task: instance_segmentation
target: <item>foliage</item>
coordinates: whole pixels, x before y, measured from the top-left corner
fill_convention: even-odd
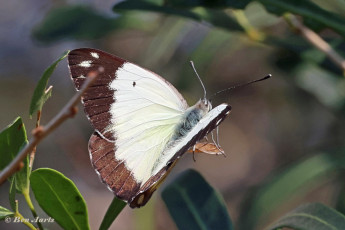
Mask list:
[[[85,201],[75,185],[72,181],[59,172],[55,170],[47,168],[41,168],[32,172],[30,178],[30,184],[33,192],[38,203],[47,214],[52,217],[65,229],[89,229],[87,211],[87,209]]]
[[[125,207],[126,203],[115,196],[114,197],[114,198],[108,209],[100,226],[100,230],[105,230],[109,228],[118,215],[122,210]]]
[[[182,30],[190,20],[211,27],[211,31],[204,36],[190,42],[188,46],[188,55],[194,56],[200,66],[205,66],[220,56],[222,49],[232,43],[234,34],[243,34],[254,42],[275,49],[274,64],[278,69],[295,77],[287,80],[292,84],[308,93],[308,97],[314,97],[338,119],[344,118],[345,98],[342,86],[345,71],[329,59],[329,53],[321,52],[307,40],[294,34],[281,36],[269,31],[272,25],[279,26],[284,18],[295,29],[288,16],[295,15],[299,17],[303,24],[317,33],[332,31],[324,36],[324,40],[340,55],[344,55],[345,19],[343,15],[317,1],[301,0],[258,0],[254,1],[224,0],[213,1],[207,0],[150,0],[144,1],[126,0],[113,6],[114,17],[103,14],[89,6],[65,6],[53,9],[48,13],[46,17],[33,31],[34,38],[42,42],[54,42],[67,39],[86,40],[99,39],[120,31],[131,30],[140,30],[157,35],[164,26],[170,27],[167,34],[165,29],[156,39],[153,46],[147,47],[151,62],[163,61],[162,56],[173,56],[178,48],[177,41]],[[272,172],[265,182],[249,188],[242,204],[237,221],[232,222],[221,194],[214,190],[199,173],[190,170],[183,173],[163,190],[162,197],[174,221],[179,229],[232,229],[233,225],[241,229],[254,229],[269,222],[273,213],[280,209],[297,195],[306,194],[325,183],[333,180],[339,183],[339,192],[334,195],[333,203],[337,210],[319,203],[302,204],[270,225],[267,229],[279,229],[286,227],[297,229],[345,229],[345,223],[345,188],[343,180],[344,172],[344,141],[337,141],[339,148],[321,148],[285,164],[283,169]],[[29,194],[31,188],[40,207],[64,229],[89,229],[89,220],[87,207],[84,199],[73,182],[61,173],[53,169],[41,168],[31,171],[29,155],[19,169],[12,177],[8,178],[10,185],[9,192],[10,208],[0,207],[0,220],[16,217],[24,220],[18,208],[17,194],[23,195],[34,217],[37,215]],[[0,169],[4,170],[28,142],[23,121],[19,116],[0,133]],[[51,88],[47,89],[48,81],[59,62],[67,56],[67,51],[44,72],[33,94],[29,112],[30,117],[36,112],[41,113],[43,105],[51,95]],[[103,219],[99,229],[108,229],[127,204],[115,197]],[[262,24],[252,18],[249,8],[255,4],[256,9],[260,9],[264,19]],[[32,229],[42,229],[46,226],[23,223]],[[182,77],[177,84],[185,86],[192,83]]]
[[[330,229],[328,230],[335,229],[345,229],[345,216],[341,214],[335,210],[322,204],[318,203],[314,203],[312,204],[307,204],[299,207],[284,216],[273,225],[275,226],[271,226],[270,229],[277,229],[285,227],[296,229]]]
[[[50,88],[46,89],[48,82],[48,81],[51,76],[51,75],[59,62],[65,58],[68,54],[68,52],[65,52],[61,57],[50,66],[46,69],[36,87],[31,101],[29,115],[30,113],[30,117],[36,112],[41,111],[44,103],[48,100],[51,95],[52,91],[52,88]]]
[[[229,230],[233,229],[231,221],[227,211],[225,203],[222,198],[205,180],[200,174],[193,170],[187,170],[163,191],[162,196],[169,211],[179,229],[220,229]]]

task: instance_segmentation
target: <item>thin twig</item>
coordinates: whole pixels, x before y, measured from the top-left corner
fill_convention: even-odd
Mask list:
[[[30,221],[26,221],[28,220],[22,216],[19,212],[16,212],[14,216],[14,218],[18,218],[20,221],[20,222],[24,224],[32,230],[37,230],[37,229],[33,224],[32,225]]]
[[[23,194],[24,197],[32,213],[34,218],[37,219],[38,217],[37,213],[32,203],[29,193],[30,190],[28,189],[24,191]],[[39,230],[43,230],[44,229],[42,225],[43,224],[38,221],[37,223],[38,227]]]
[[[32,168],[35,156],[36,150],[36,146],[30,154],[29,166],[31,170],[31,168]],[[37,111],[37,112],[36,126],[34,127],[38,128],[40,126],[40,122],[42,111],[42,107],[41,109]],[[45,94],[47,94],[52,91],[53,86],[51,85],[45,90]]]
[[[91,72],[88,76],[84,83],[82,87],[73,97],[54,118],[45,126],[39,126],[33,130],[33,137],[29,144],[24,147],[11,162],[8,166],[1,171],[0,176],[0,185],[9,177],[15,173],[18,169],[20,164],[28,154],[32,152],[39,142],[41,141],[54,130],[59,126],[66,120],[74,116],[77,112],[76,104],[78,103],[82,95],[92,83],[97,76],[98,72]]]
[[[332,61],[342,69],[344,76],[345,74],[345,62],[344,58],[340,55],[324,40],[317,34],[313,31],[307,27],[302,24],[296,17],[290,14],[287,14],[283,16],[291,26],[299,31],[306,40],[329,57]]]
[[[30,169],[32,168],[34,160],[35,154],[37,149],[36,146],[35,146],[31,152],[30,155],[29,165]],[[38,110],[37,113],[37,118],[35,128],[38,128],[40,126],[41,110]]]

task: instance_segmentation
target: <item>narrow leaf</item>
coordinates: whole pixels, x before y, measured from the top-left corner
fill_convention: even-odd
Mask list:
[[[285,227],[302,230],[308,230],[312,229],[323,230],[340,230],[345,229],[345,216],[333,209],[325,205],[318,203],[314,203],[310,204],[307,204],[299,207],[284,216],[268,229],[277,229]]]
[[[202,6],[202,7],[213,8],[231,8],[244,9],[248,3],[252,1],[253,0],[216,0],[218,1],[210,0],[165,0],[166,4],[171,5],[175,7],[182,8],[190,8]]]
[[[47,168],[40,168],[31,173],[30,181],[33,192],[37,201],[43,210],[57,222],[63,229],[89,229],[88,214],[86,204],[84,199],[73,182],[58,171]]]
[[[61,57],[45,70],[35,89],[31,100],[30,108],[29,113],[31,118],[34,113],[35,113],[42,110],[43,105],[50,96],[51,94],[51,89],[46,92],[46,88],[48,83],[48,81],[54,70],[59,62],[65,58],[68,55],[69,51],[66,51]]]
[[[192,10],[188,9],[188,6],[183,7],[179,7],[179,5],[170,4],[164,5],[155,4],[147,1],[124,1],[117,4],[113,7],[113,11],[117,12],[130,11],[145,11],[150,12],[161,13],[169,15],[182,17],[193,20],[198,21],[205,21],[217,27],[229,30],[243,31],[242,27],[232,18],[228,16],[225,12],[208,8],[196,8]],[[192,2],[193,6],[194,6],[195,2]]]
[[[325,28],[331,28],[336,31],[343,36],[345,36],[345,27],[343,26],[345,23],[345,18],[328,11],[320,7],[311,1],[307,0],[288,0],[290,1],[282,0],[255,0],[262,4],[268,11],[279,16],[285,13],[291,13],[299,15],[303,17],[305,23],[313,29],[318,30]],[[229,8],[244,9],[245,7],[251,0],[240,1],[238,0],[229,0],[231,1],[223,0],[218,1],[202,0],[167,0],[165,3],[171,7],[182,8],[204,7],[207,8],[220,8],[224,9]]]
[[[81,6],[75,5],[77,6],[70,6],[58,8],[53,10],[48,14],[40,25],[35,28],[34,33],[34,37],[40,41],[49,42],[53,42],[53,41],[68,37],[68,38],[85,39],[94,39],[99,38],[106,35],[117,27],[114,18],[104,16],[104,14],[97,13],[93,9],[89,7]]]
[[[173,8],[168,6],[164,6],[156,4],[146,1],[123,1],[113,6],[113,11],[117,12],[125,10],[134,10],[147,11],[152,12],[161,13],[178,16],[200,21],[201,19],[198,15],[191,11],[182,9]]]
[[[345,184],[343,184],[341,190],[340,190],[338,195],[337,196],[336,203],[336,207],[337,211],[341,212],[344,216],[345,214]]]
[[[15,213],[1,206],[0,207],[0,220],[2,220],[6,218],[6,217],[13,216]]]
[[[337,15],[322,8],[308,0],[255,0],[262,4],[270,12],[279,16],[288,12],[302,16],[306,24],[313,29],[318,30],[325,28],[331,28],[343,36],[345,36],[345,18],[339,15]],[[200,21],[202,17],[192,11],[193,8],[202,7],[209,9],[215,8],[220,9],[226,9],[231,8],[240,9],[244,9],[251,0],[243,0],[245,1],[233,0],[228,1],[226,0],[215,1],[205,0],[170,0],[164,1],[164,4],[154,4],[148,1],[132,1],[128,0],[115,5],[113,10],[134,10],[149,11],[184,17]],[[207,17],[202,19],[207,21]],[[209,22],[213,24],[211,20]]]
[[[202,20],[211,24],[216,27],[224,29],[228,31],[243,31],[243,27],[239,25],[238,21],[237,21],[231,17],[225,11],[212,9],[208,8],[202,8],[198,7],[200,8],[193,9],[192,13],[193,12]]]
[[[317,183],[317,181],[322,176],[337,168],[336,164],[325,154],[319,154],[305,160],[289,166],[287,169],[281,172],[273,172],[274,177],[266,184],[261,187],[256,191],[254,191],[251,197],[246,200],[247,204],[247,207],[243,209],[240,218],[241,229],[252,229],[260,218],[268,216],[281,204],[288,201],[293,198],[296,194],[301,195],[313,186],[313,182]]]
[[[165,188],[162,194],[163,199],[167,207],[177,226],[181,230],[186,229],[190,230],[197,229],[215,229],[232,230],[232,224],[226,208],[226,206],[222,198],[205,180],[199,173],[193,170],[187,170],[178,177],[175,181]]]
[[[288,0],[290,1],[282,0],[256,0],[263,4],[268,11],[277,15],[281,15],[288,12],[302,16],[307,24],[315,29],[330,28],[336,31],[343,36],[345,36],[345,28],[344,26],[345,22],[345,18],[325,10],[320,7],[312,2],[308,0]]]
[[[126,202],[123,201],[114,196],[114,198],[107,211],[103,219],[99,229],[102,230],[104,230],[109,229],[109,228],[118,215],[123,209],[126,205]]]
[[[145,20],[137,14],[133,16],[129,14],[125,16],[121,15],[116,17],[108,16],[103,13],[99,13],[94,8],[78,5],[71,6],[65,6],[60,8],[54,9],[47,14],[42,23],[35,28],[33,36],[39,41],[48,43],[64,39],[70,39],[85,40],[96,39],[104,37],[113,32],[124,29],[135,29],[148,30],[152,28],[150,22],[152,19]]]

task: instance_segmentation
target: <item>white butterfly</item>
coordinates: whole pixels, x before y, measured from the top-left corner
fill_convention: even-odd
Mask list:
[[[176,89],[167,81],[158,75],[152,72],[113,55],[94,49],[85,48],[73,50],[69,54],[68,59],[71,76],[78,90],[84,81],[87,74],[100,68],[104,70],[99,75],[92,86],[88,89],[82,98],[85,112],[95,130],[89,141],[90,158],[95,169],[101,179],[116,196],[129,203],[131,207],[139,207],[145,205],[154,192],[180,157],[189,149],[195,145],[222,122],[230,112],[231,108],[228,104],[222,104],[211,110],[211,103],[205,98],[200,100],[194,105],[189,107],[184,99]],[[200,147],[201,151],[207,147]]]

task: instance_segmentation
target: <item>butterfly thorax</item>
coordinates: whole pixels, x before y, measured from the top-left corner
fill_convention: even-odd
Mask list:
[[[177,127],[176,130],[173,140],[175,140],[179,139],[184,136],[189,132],[190,132],[193,127],[212,109],[212,106],[210,102],[206,99],[200,99],[196,104],[187,109],[181,122]]]

